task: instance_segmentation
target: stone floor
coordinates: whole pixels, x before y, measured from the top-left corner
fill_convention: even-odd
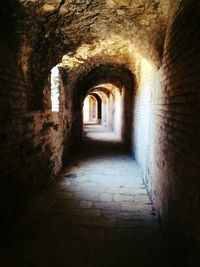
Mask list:
[[[103,267],[138,267],[157,266],[161,267],[168,266],[166,247],[153,207],[138,171],[138,167],[132,157],[124,152],[120,143],[115,141],[115,135],[112,140],[110,133],[106,133],[103,128],[100,135],[96,134],[95,140],[91,140],[90,136],[94,136],[95,127],[94,127],[87,130],[87,137],[80,154],[69,168],[64,171],[63,176],[34,198],[24,211],[13,227],[11,236],[1,253],[1,259],[0,266],[5,267]],[[104,130],[104,141],[99,140]]]
[[[120,141],[120,134],[114,133],[108,130],[106,127],[99,124],[85,124],[84,129],[85,127],[85,135],[89,137],[91,139],[97,141]]]

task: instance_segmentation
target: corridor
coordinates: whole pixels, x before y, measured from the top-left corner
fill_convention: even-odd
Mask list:
[[[20,0],[1,1],[0,2],[0,198],[0,267],[166,267],[200,267],[200,74],[200,1],[195,0]]]
[[[2,252],[1,256],[4,260],[2,266],[7,267],[60,267],[64,266],[71,267],[117,267],[167,266],[167,250],[158,220],[141,178],[136,164],[131,155],[125,153],[121,143],[115,139],[115,135],[99,125],[90,125],[85,128],[87,137],[80,153],[71,166],[66,169],[61,177],[35,197],[25,209],[13,228],[9,242]],[[98,135],[101,128],[101,136]]]

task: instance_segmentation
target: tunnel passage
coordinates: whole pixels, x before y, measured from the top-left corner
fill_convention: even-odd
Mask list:
[[[133,141],[132,148],[144,183],[159,214],[171,248],[174,266],[199,266],[200,236],[200,222],[199,175],[200,171],[199,124],[199,39],[199,1],[195,0],[176,1],[152,0],[130,1],[126,0],[84,1],[46,1],[12,0],[10,1],[0,1],[0,74],[1,78],[0,117],[1,124],[0,133],[1,148],[0,185],[0,203],[1,223],[5,226],[12,221],[12,216],[18,214],[18,209],[32,193],[38,191],[56,178],[66,161],[71,161],[72,157],[73,140],[79,140],[82,133],[82,115],[81,92],[73,96],[76,81],[83,78],[102,65],[123,66],[134,73],[134,93],[132,110],[127,111],[133,118],[132,139],[129,135],[124,139]],[[50,85],[50,71],[59,63],[58,107],[52,109]],[[121,89],[121,83],[102,79],[98,84],[104,87],[103,82],[113,83]],[[89,92],[94,83],[88,80],[83,89]],[[77,112],[73,107],[77,106]],[[121,79],[119,74],[117,80]]]
[[[103,84],[96,86],[89,90],[89,94],[87,96],[84,101],[83,110],[83,117],[84,119],[83,124],[84,130],[86,125],[87,127],[92,129],[88,124],[95,123],[100,125],[104,127],[99,127],[99,129],[104,129],[111,132],[120,140],[122,140],[122,132],[123,120],[122,122],[123,116],[123,93],[121,89],[112,84],[108,83],[107,84]],[[92,118],[92,110],[95,114],[95,118]],[[96,98],[91,99],[91,96],[97,96],[97,101]]]
[[[87,95],[83,102],[83,123],[97,123],[101,124],[102,112],[102,100],[100,96],[97,94],[93,93]]]
[[[79,76],[72,89],[72,109],[73,116],[77,118],[76,122],[74,126],[72,126],[72,131],[80,133],[79,140],[82,135],[82,127],[83,123],[82,118],[83,101],[87,94],[93,92],[100,93],[107,91],[107,94],[111,95],[116,94],[115,90],[118,91],[121,99],[118,100],[122,102],[122,114],[118,114],[116,109],[116,116],[120,116],[121,125],[117,126],[117,119],[114,114],[115,112],[112,108],[111,104],[110,116],[110,120],[108,121],[108,125],[113,131],[115,127],[116,128],[122,128],[120,129],[116,129],[122,137],[122,140],[128,151],[132,151],[132,125],[133,121],[132,112],[130,112],[133,108],[134,79],[134,76],[132,72],[123,66],[118,65],[102,64],[81,76]],[[105,86],[102,92],[101,92],[101,88],[106,84],[112,85],[110,88]],[[114,92],[113,94],[112,89]]]
[[[94,96],[97,102],[97,112],[96,117],[98,122],[100,123],[102,118],[102,100],[100,96],[96,93],[93,93],[90,95]]]
[[[83,104],[83,123],[97,123],[99,113],[98,115],[98,113],[99,109],[97,99],[94,97],[90,95],[89,95],[84,99]]]

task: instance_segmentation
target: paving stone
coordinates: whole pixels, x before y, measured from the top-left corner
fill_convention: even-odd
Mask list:
[[[81,208],[85,208],[83,209],[87,208],[85,209],[91,208],[91,207],[93,203],[92,201],[81,201],[78,207]]]
[[[100,201],[105,202],[103,201],[108,201],[112,202],[113,200],[113,194],[109,193],[100,193]]]
[[[76,193],[75,196],[83,200],[87,200],[90,201],[88,200],[95,201],[100,201],[100,194],[97,192],[84,191],[80,191]]]
[[[133,201],[134,197],[133,195],[121,194],[114,194],[114,201],[118,202],[129,201]]]
[[[121,209],[121,203],[118,203],[110,201],[101,201],[97,202],[98,201],[94,202],[94,207],[99,209],[106,210],[111,210],[109,211],[115,210],[120,211]]]
[[[67,167],[64,175],[76,173],[78,178],[60,178],[33,199],[16,223],[12,228],[11,239],[4,251],[0,252],[2,266],[15,267],[89,267],[130,267],[163,266],[163,260],[166,256],[166,246],[156,217],[152,214],[153,207],[138,171],[137,165],[129,155],[122,154],[119,148],[114,153],[100,144],[94,149],[89,150],[86,143],[76,161],[76,166]],[[159,252],[162,257],[158,257]]]

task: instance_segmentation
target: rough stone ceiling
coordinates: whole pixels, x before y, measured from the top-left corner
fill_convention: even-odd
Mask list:
[[[110,91],[114,88],[118,88],[118,90],[117,91],[122,89],[122,87],[127,88],[125,89],[130,90],[133,88],[134,84],[134,80],[132,72],[128,69],[122,65],[104,64],[97,66],[88,71],[83,72],[79,75],[75,74],[74,77],[69,79],[69,87],[73,92],[74,90],[75,98],[80,95],[82,99],[83,98],[87,95],[89,91],[93,91],[93,89],[98,90],[98,88],[105,88]]]
[[[131,53],[133,57],[139,55],[143,55],[152,61],[158,66],[160,61],[160,57],[162,53],[168,15],[169,0],[64,0],[19,0],[16,12],[18,21],[17,32],[23,39],[21,46],[20,56],[25,57],[36,70],[38,62],[46,60],[46,62],[51,67],[60,61],[63,55],[69,53],[75,53],[78,48],[83,51],[87,46],[88,55],[84,55],[85,58],[93,54],[97,55],[97,50],[105,56],[109,54],[115,57],[124,54]],[[36,59],[33,58],[34,53],[37,53]]]
[[[110,39],[105,39],[93,44],[82,44],[76,51],[76,53],[64,55],[62,59],[62,63],[60,65],[69,69],[72,70],[76,69],[79,66],[83,64],[88,66],[84,68],[90,68],[90,64],[92,66],[103,64],[120,64],[125,66],[130,69],[134,72],[136,68],[136,62],[141,58],[139,51],[131,44],[129,40],[124,40],[121,38],[114,36]]]
[[[101,97],[104,96],[109,96],[111,94],[113,97],[116,93],[116,92],[120,94],[122,92],[122,88],[120,88],[114,85],[115,84],[106,83],[104,84],[102,84],[94,87],[90,89],[90,92],[95,93],[101,96]]]

